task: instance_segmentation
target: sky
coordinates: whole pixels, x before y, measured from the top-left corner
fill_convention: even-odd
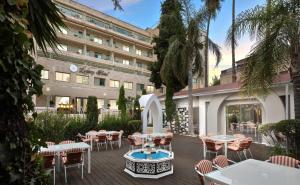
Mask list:
[[[114,17],[144,29],[148,27],[152,28],[158,25],[160,16],[160,8],[162,0],[121,0],[121,5],[124,10],[123,11],[115,10],[111,0],[75,0],[80,3],[110,15]],[[230,46],[225,46],[225,40],[227,31],[231,24],[231,14],[232,0],[224,0],[221,10],[218,14],[217,17],[211,24],[210,38],[221,47],[222,57],[221,62],[218,67],[215,67],[215,59],[211,53],[209,59],[210,69],[210,79],[214,76],[220,74],[220,71],[231,67],[231,50]],[[242,59],[247,56],[254,42],[246,36],[239,40],[238,45],[236,49],[236,61]],[[265,3],[265,0],[236,0],[236,15],[243,11],[254,7],[257,5]],[[196,9],[200,8],[202,4],[201,0],[190,0],[193,2]]]

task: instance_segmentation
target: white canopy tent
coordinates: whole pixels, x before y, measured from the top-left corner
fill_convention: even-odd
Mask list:
[[[152,94],[147,94],[149,95],[143,95],[139,100],[140,105],[142,109],[141,115],[143,127],[143,133],[147,133],[147,126],[149,122],[149,120],[151,120],[153,124],[153,133],[159,133],[163,132],[163,130],[162,107],[156,95]]]

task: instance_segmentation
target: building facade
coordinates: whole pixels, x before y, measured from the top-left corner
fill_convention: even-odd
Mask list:
[[[241,60],[238,64],[237,77],[237,82],[232,83],[231,78],[231,69],[229,69],[222,71],[220,79],[221,84],[216,86],[212,86],[205,88],[193,89],[193,108],[194,116],[193,121],[195,128],[195,132],[200,135],[224,134],[237,132],[251,136],[256,142],[263,142],[263,138],[258,132],[258,128],[261,124],[270,123],[274,123],[286,119],[295,119],[294,106],[294,93],[289,72],[281,72],[275,77],[269,94],[263,97],[254,96],[248,97],[242,94],[240,89],[241,87],[240,78],[241,70],[243,65]],[[181,126],[183,131],[188,132],[188,95],[187,91],[182,91],[174,94],[174,99],[177,109],[177,113],[181,121]],[[160,101],[164,102],[164,97],[162,96]]]
[[[45,67],[42,73],[42,77],[44,84],[43,95],[36,98],[36,107],[43,107],[51,105],[57,108],[63,105],[72,105],[77,112],[85,111],[88,96],[96,96],[98,100],[98,108],[104,108],[117,109],[116,103],[118,96],[119,88],[123,85],[125,89],[126,96],[135,96],[140,94],[144,88],[148,93],[160,94],[164,92],[164,88],[159,89],[155,89],[153,85],[149,80],[150,72],[148,68],[150,64],[156,61],[156,57],[153,52],[152,38],[159,32],[155,29],[142,29],[107,15],[71,0],[53,0],[64,15],[63,19],[67,27],[56,31],[60,42],[59,51],[54,52],[50,50],[48,55],[44,55],[40,49],[37,50],[37,62]]]

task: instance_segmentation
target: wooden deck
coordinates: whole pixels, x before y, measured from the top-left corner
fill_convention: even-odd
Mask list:
[[[175,136],[172,145],[175,158],[173,162],[174,168],[174,174],[157,180],[149,179],[138,179],[132,177],[123,171],[125,167],[125,162],[123,155],[128,151],[129,147],[126,140],[124,140],[123,145],[120,149],[111,150],[110,147],[106,152],[104,148],[100,151],[93,151],[91,163],[92,165],[91,174],[87,173],[86,164],[84,171],[84,177],[82,180],[80,169],[74,168],[68,169],[68,184],[73,185],[154,185],[158,184],[169,185],[194,185],[199,184],[197,175],[194,170],[194,165],[203,158],[202,146],[199,139],[186,136]],[[253,144],[252,151],[255,159],[265,160],[267,155],[266,149],[263,145]],[[64,184],[64,174],[62,170],[57,176],[56,180],[57,184]],[[237,161],[237,157],[229,153],[229,158]]]

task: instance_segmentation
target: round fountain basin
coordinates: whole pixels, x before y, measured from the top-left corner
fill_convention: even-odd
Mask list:
[[[130,151],[123,156],[126,160],[125,166],[125,170],[124,171],[131,175],[131,176],[141,178],[155,178],[155,179],[168,175],[173,174],[173,169],[172,160],[174,159],[173,152],[172,152],[165,150],[160,149],[155,151],[150,151],[140,149],[134,150]]]

